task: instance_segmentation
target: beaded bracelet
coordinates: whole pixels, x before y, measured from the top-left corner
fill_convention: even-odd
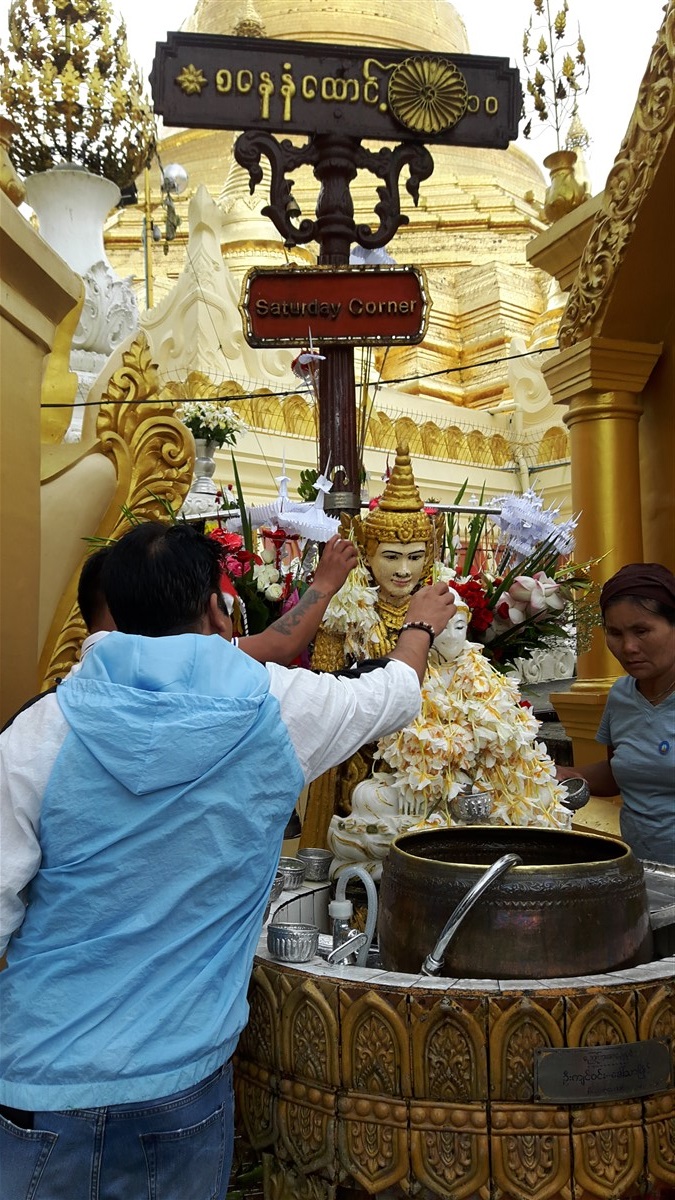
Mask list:
[[[430,648],[433,646],[435,638],[435,633],[433,628],[429,623],[421,621],[416,621],[403,624],[399,632],[401,633],[407,630],[420,630],[426,632],[430,639]]]

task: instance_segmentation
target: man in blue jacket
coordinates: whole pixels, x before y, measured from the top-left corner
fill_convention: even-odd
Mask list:
[[[0,976],[3,1018],[0,1051],[0,1192],[13,1200],[39,1195],[40,1200],[215,1200],[225,1197],[232,1155],[233,1109],[230,1060],[247,1017],[247,983],[287,819],[303,786],[364,744],[408,723],[417,713],[428,648],[454,611],[448,588],[440,583],[413,595],[397,649],[376,669],[341,678],[257,662],[230,644],[231,624],[219,591],[219,547],[187,526],[148,523],[134,528],[109,552],[102,585],[117,629],[92,647],[78,671],[20,715],[0,738],[3,875],[0,891],[0,951],[7,945],[7,968]]]

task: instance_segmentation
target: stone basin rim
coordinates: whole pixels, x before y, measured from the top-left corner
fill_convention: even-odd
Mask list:
[[[370,968],[347,966],[331,968],[319,955],[302,964],[289,964],[275,959],[268,953],[264,935],[259,942],[255,957],[255,964],[272,966],[280,970],[332,980],[337,983],[347,984],[351,982],[370,983],[378,989],[383,987],[423,992],[443,990],[460,992],[507,991],[529,992],[559,990],[575,986],[588,988],[654,982],[664,980],[671,981],[675,972],[675,954],[646,963],[610,972],[572,976],[553,976],[546,978],[481,978],[443,976],[425,977],[420,974],[389,971],[379,966]]]

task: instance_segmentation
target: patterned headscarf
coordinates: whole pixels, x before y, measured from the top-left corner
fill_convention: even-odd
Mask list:
[[[616,601],[629,597],[654,600],[670,608],[675,610],[675,577],[669,569],[658,563],[632,563],[623,567],[603,585],[599,601],[603,618],[607,608]]]

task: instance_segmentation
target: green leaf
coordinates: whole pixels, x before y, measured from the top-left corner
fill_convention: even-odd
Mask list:
[[[471,569],[478,546],[486,524],[487,516],[479,513],[472,518],[469,524],[469,537],[463,565],[463,574],[466,575],[470,574]],[[485,489],[485,485],[483,485],[478,504],[483,505]]]
[[[240,516],[242,527],[242,534],[245,548],[249,553],[253,553],[253,549],[252,528],[247,514],[246,507],[236,462],[234,455],[231,455],[232,460],[236,494],[239,506]]]

